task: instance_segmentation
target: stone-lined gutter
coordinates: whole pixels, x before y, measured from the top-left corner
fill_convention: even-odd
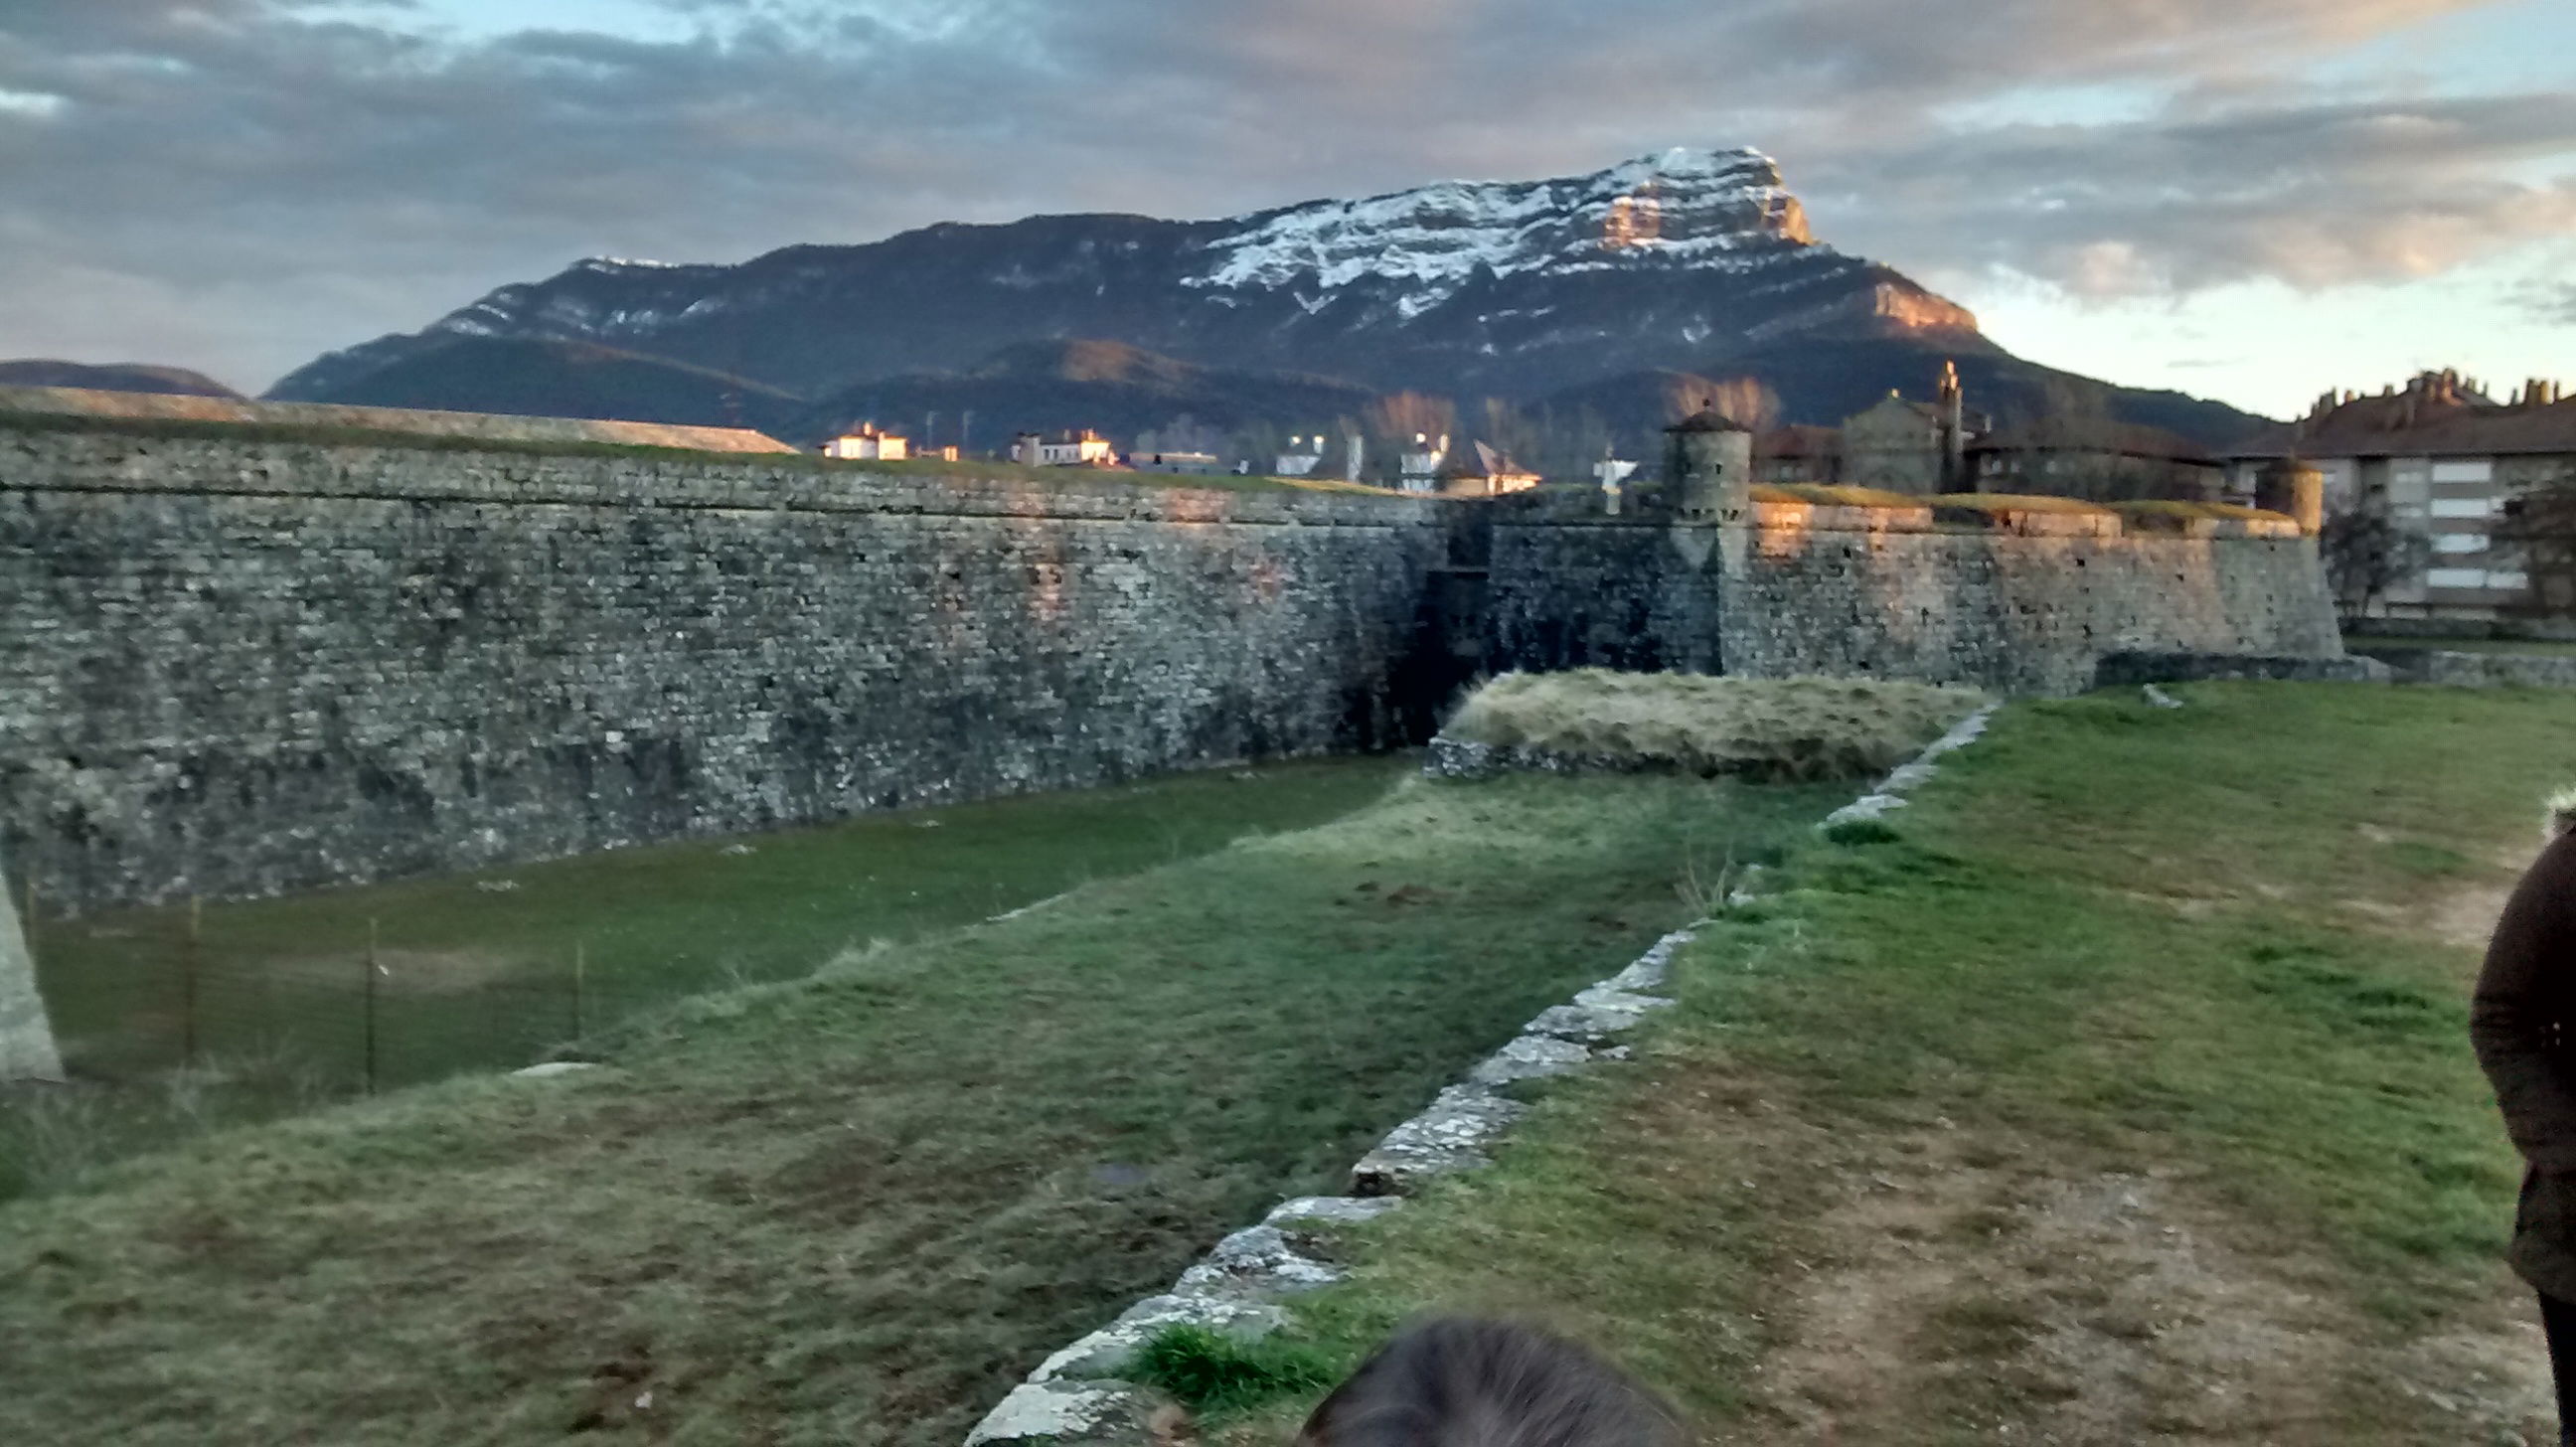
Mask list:
[[[1199,1326],[1249,1340],[1285,1327],[1288,1299],[1344,1279],[1346,1270],[1332,1258],[1334,1229],[1384,1216],[1438,1177],[1488,1166],[1491,1152],[1529,1107],[1500,1092],[1515,1082],[1562,1074],[1631,1053],[1621,1040],[1675,1000],[1662,993],[1674,952],[1693,939],[1705,920],[1664,935],[1626,968],[1536,1015],[1517,1036],[1439,1094],[1426,1110],[1395,1128],[1351,1168],[1345,1195],[1289,1199],[1258,1223],[1227,1236],[1164,1293],[1139,1301],[1107,1325],[1049,1356],[969,1433],[965,1447],[1027,1443],[1143,1444],[1158,1396],[1122,1378],[1141,1346],[1169,1326]],[[1830,815],[1819,827],[1883,816],[1937,771],[1939,758],[1977,739],[1995,711],[1991,704],[1973,713],[1859,799]],[[1429,772],[1439,772],[1442,755],[1436,743]]]

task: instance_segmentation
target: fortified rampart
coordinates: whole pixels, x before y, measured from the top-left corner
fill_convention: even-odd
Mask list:
[[[1590,664],[1754,673],[1857,672],[1971,682],[2017,693],[2080,691],[2100,654],[2122,649],[2284,654],[2339,652],[2311,543],[2294,537],[2053,534],[2025,519],[1964,533],[1907,510],[1755,507],[1751,527],[1601,515],[1590,497],[1453,502],[1312,492],[969,480],[777,459],[628,451],[573,454],[0,424],[0,857],[64,905],[269,892],[839,817],[866,809],[1107,782],[1147,771],[1416,741],[1469,670]]]
[[[1404,696],[1428,569],[1443,548],[1433,503],[1313,494],[990,483],[689,455],[569,456],[0,430],[0,855],[63,904],[259,892],[572,853],[688,834],[750,830],[892,806],[1073,786],[1246,757],[1384,746],[1420,735],[1431,700]]]
[[[2336,621],[2310,539],[2280,522],[2144,515],[2127,521],[2110,512],[1993,512],[1964,521],[1937,517],[1934,508],[1862,508],[1757,501],[1748,529],[1679,528],[1653,513],[1608,516],[1537,498],[1496,510],[1490,556],[1488,660],[1491,666],[1669,668],[1769,677],[1824,673],[1969,684],[2011,694],[2070,694],[2090,688],[2097,659],[2114,651],[2341,657]]]

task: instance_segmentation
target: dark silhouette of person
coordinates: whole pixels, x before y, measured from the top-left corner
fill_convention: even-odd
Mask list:
[[[1300,1431],[1298,1447],[1686,1447],[1691,1438],[1677,1412],[1663,1399],[1611,1363],[1576,1343],[1531,1326],[1490,1320],[1450,1318],[1425,1321],[1402,1331],[1319,1404]]]
[[[2562,1447],[2576,1447],[2576,1425],[2569,1412],[2576,1399],[2576,1060],[2568,1050],[2568,1022],[2576,1017],[2576,790],[2550,800],[2546,846],[2511,894],[2494,930],[2472,1002],[2471,1033],[2479,1062],[2494,1088],[2510,1137],[2526,1163],[2509,1258],[2513,1270],[2537,1291],[2559,1406]]]

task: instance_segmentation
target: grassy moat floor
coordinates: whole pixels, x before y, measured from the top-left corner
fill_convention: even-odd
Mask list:
[[[1494,1171],[1459,1179],[1357,1239],[1361,1275],[1303,1307],[1294,1348],[1346,1365],[1406,1313],[1434,1307],[1532,1315],[1602,1345],[1678,1399],[1710,1442],[1800,1447],[1987,1443],[2456,1444],[2555,1441],[2545,1357],[2529,1295],[2500,1264],[2519,1172],[2466,1041],[2466,996],[2503,894],[2538,848],[2541,794],[2576,778],[2576,734],[2563,693],[2213,683],[2172,689],[2189,707],[2160,711],[2125,693],[2012,707],[1878,836],[1803,849],[1775,879],[1779,892],[1730,914],[1684,955],[1677,1009],[1635,1065],[1558,1088]],[[1204,1423],[1219,1447],[1285,1442],[1311,1392]]]
[[[101,1159],[212,1125],[293,1113],[363,1090],[528,1065],[567,1042],[684,995],[802,976],[843,950],[903,944],[1027,906],[1085,883],[1202,855],[1253,833],[1302,830],[1368,805],[1408,769],[1409,757],[1379,756],[1284,762],[1155,777],[1123,785],[866,815],[827,826],[681,841],[472,873],[203,906],[194,926],[187,905],[40,918],[31,934],[53,1022],[81,1090],[0,1098],[0,1199],[48,1185]]]
[[[597,1042],[610,1068],[558,1079],[458,1078],[143,1155],[0,1209],[0,1443],[514,1444],[567,1434],[671,1443],[953,1443],[1037,1359],[1168,1281],[1211,1242],[1285,1195],[1331,1188],[1366,1147],[1543,1007],[1621,966],[1691,910],[1682,887],[1733,860],[1776,857],[1854,787],[1528,777],[1465,788],[1412,781],[1348,817],[1084,886],[1045,909],[844,955],[813,978],[727,991],[644,1016]]]

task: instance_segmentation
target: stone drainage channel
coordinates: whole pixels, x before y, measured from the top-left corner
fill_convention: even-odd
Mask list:
[[[1287,1299],[1342,1280],[1345,1272],[1326,1258],[1334,1229],[1384,1216],[1435,1178],[1490,1164],[1488,1153],[1528,1107],[1500,1092],[1517,1081],[1564,1074],[1599,1060],[1627,1059],[1630,1048],[1616,1042],[1675,1000],[1655,992],[1665,984],[1673,954],[1696,936],[1697,924],[1666,934],[1626,968],[1538,1014],[1519,1035],[1439,1094],[1425,1111],[1398,1126],[1351,1168],[1347,1195],[1289,1199],[1260,1223],[1228,1235],[1163,1293],[1138,1302],[1115,1320],[1048,1357],[971,1431],[965,1445],[1085,1442],[1142,1444],[1155,1397],[1120,1377],[1146,1342],[1171,1325],[1197,1325],[1243,1339],[1259,1338],[1288,1324]],[[1820,827],[1881,818],[1936,772],[1938,759],[1978,738],[1995,710],[1991,705],[1972,714],[1862,797],[1829,815]]]

